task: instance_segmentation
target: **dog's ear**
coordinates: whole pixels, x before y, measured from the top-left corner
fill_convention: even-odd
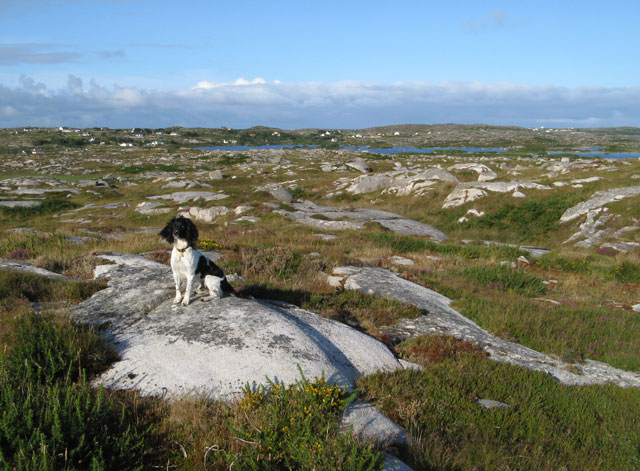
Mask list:
[[[188,218],[184,218],[184,220],[186,231],[185,238],[188,242],[190,246],[194,247],[196,245],[199,235],[196,225]]]
[[[159,235],[169,243],[172,244],[174,243],[173,230],[173,226],[175,223],[176,218],[174,216],[159,233]]]

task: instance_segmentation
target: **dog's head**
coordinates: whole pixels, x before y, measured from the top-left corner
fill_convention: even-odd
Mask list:
[[[198,239],[198,231],[194,223],[189,219],[182,216],[176,216],[170,220],[164,228],[160,231],[159,235],[172,245],[177,239],[185,240],[189,246],[194,247]]]

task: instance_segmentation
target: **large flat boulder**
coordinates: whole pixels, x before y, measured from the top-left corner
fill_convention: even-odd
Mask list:
[[[214,398],[230,399],[246,385],[266,384],[267,379],[290,384],[299,379],[301,371],[309,380],[323,375],[327,381],[351,389],[357,377],[379,371],[392,371],[403,367],[383,343],[348,326],[293,306],[231,296],[222,299],[204,302],[196,296],[189,306],[173,305],[173,284],[170,267],[143,258],[124,254],[109,254],[101,256],[113,264],[97,266],[96,276],[108,279],[109,287],[74,308],[73,313],[77,320],[103,326],[101,330],[117,350],[121,358],[97,380],[110,389],[137,389],[144,395],[159,395],[173,397],[189,394],[201,394]]]
[[[326,206],[319,206],[309,200],[291,204],[295,211],[279,210],[273,211],[301,223],[322,230],[353,230],[363,228],[367,222],[378,223],[397,234],[419,236],[425,236],[437,242],[442,242],[448,238],[446,234],[426,224],[386,211],[363,208],[357,208],[352,210]]]

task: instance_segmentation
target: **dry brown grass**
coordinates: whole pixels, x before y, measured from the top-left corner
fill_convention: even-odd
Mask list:
[[[458,360],[462,355],[471,355],[480,358],[486,358],[488,354],[470,342],[449,336],[432,335],[434,336],[420,336],[404,342],[398,345],[396,349],[400,356],[409,361],[425,366],[426,364],[442,362],[446,359]]]

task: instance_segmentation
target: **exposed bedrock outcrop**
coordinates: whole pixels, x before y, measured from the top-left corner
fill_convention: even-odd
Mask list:
[[[564,384],[571,385],[603,384],[610,382],[622,387],[640,387],[640,373],[624,371],[598,361],[587,360],[582,363],[568,364],[524,346],[495,337],[450,307],[450,299],[434,291],[403,279],[385,269],[366,267],[338,267],[333,274],[341,278],[344,288],[358,290],[369,294],[392,298],[404,303],[412,303],[426,314],[414,320],[403,320],[386,331],[390,336],[398,340],[425,334],[446,334],[472,342],[488,353],[491,359],[521,366],[532,370],[543,371]]]
[[[610,203],[630,197],[634,197],[640,195],[640,186],[630,186],[632,187],[627,187],[604,190],[595,192],[591,198],[572,207],[566,210],[561,217],[560,222],[563,223],[570,221],[577,218],[582,215],[587,213],[592,210],[598,209]]]
[[[447,235],[431,226],[409,219],[397,214],[381,210],[358,208],[351,210],[326,206],[319,206],[309,200],[291,204],[296,211],[278,210],[274,212],[288,217],[296,222],[322,230],[353,230],[363,228],[367,222],[378,223],[396,233],[404,235],[426,236],[438,242],[448,239]]]
[[[323,375],[328,381],[351,389],[357,377],[379,371],[392,371],[403,366],[381,342],[348,326],[293,306],[231,296],[222,299],[204,302],[196,296],[188,307],[172,304],[174,287],[170,267],[136,256],[121,254],[109,254],[100,256],[114,264],[96,267],[96,276],[107,279],[110,286],[72,309],[76,320],[102,326],[102,331],[115,347],[121,358],[97,380],[112,389],[137,389],[144,395],[178,396],[195,393],[215,398],[230,399],[246,385],[264,384],[269,380],[291,384],[300,378],[300,370],[309,380]]]
[[[523,197],[524,195],[520,190],[525,189],[546,190],[550,190],[551,186],[543,185],[529,181],[512,181],[508,182],[466,182],[458,184],[454,190],[447,196],[442,208],[447,208],[456,207],[483,197],[487,196],[488,192],[507,193],[513,193],[513,197]]]

